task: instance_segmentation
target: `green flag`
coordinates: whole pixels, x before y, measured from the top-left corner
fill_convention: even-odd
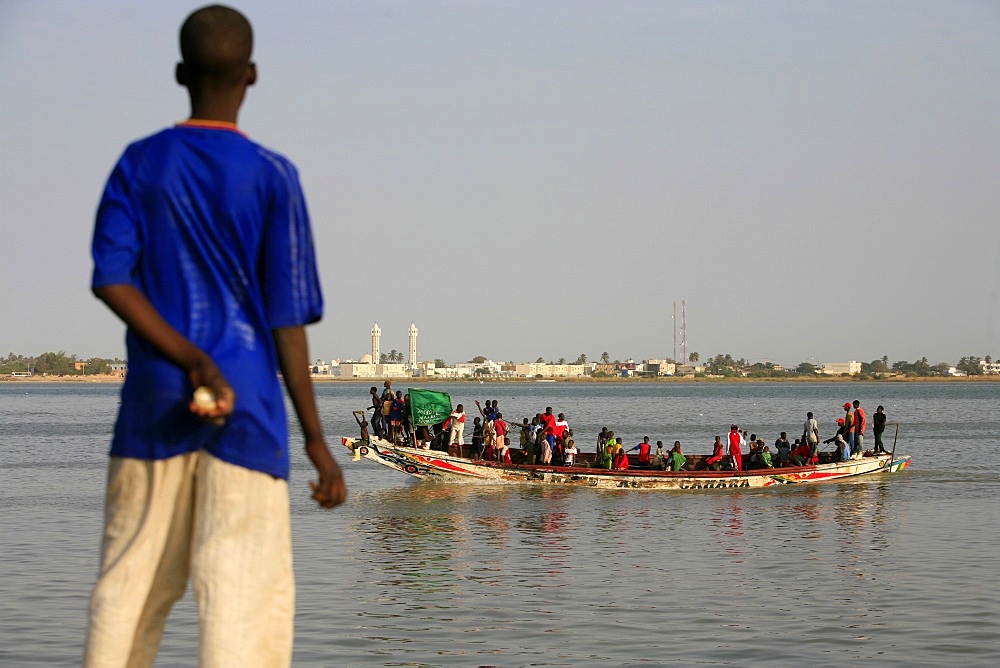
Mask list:
[[[451,415],[452,409],[450,395],[442,392],[410,388],[409,393],[412,422],[415,426],[436,424],[444,421]]]

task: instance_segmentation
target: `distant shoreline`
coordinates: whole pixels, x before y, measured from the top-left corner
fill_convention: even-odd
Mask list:
[[[587,384],[592,383],[772,383],[808,383],[827,382],[860,383],[868,382],[877,383],[944,382],[952,383],[977,382],[1000,382],[1000,376],[977,375],[960,377],[950,376],[935,376],[913,377],[896,376],[884,378],[859,378],[851,376],[790,377],[784,378],[765,377],[761,378],[741,377],[698,378],[692,377],[621,378],[617,377],[594,378],[590,377],[558,378],[542,379],[546,382]],[[22,377],[0,376],[0,382],[21,383],[89,383],[120,384],[125,380],[120,374],[94,374],[90,375],[36,376]],[[539,379],[529,378],[477,378],[395,377],[387,379],[397,383],[405,384],[422,383],[508,383],[532,383]],[[331,376],[312,376],[313,383],[382,383],[388,378],[342,378]]]

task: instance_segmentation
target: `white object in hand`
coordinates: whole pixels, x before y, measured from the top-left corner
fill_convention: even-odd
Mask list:
[[[208,386],[200,386],[193,392],[193,403],[199,408],[210,411],[216,409],[217,406],[215,394]]]

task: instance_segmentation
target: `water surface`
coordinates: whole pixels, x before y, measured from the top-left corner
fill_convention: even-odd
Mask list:
[[[712,439],[734,421],[772,442],[779,431],[799,432],[807,410],[815,412],[827,437],[844,401],[859,398],[871,415],[879,402],[901,427],[898,451],[914,456],[914,465],[899,475],[871,481],[753,491],[613,491],[505,486],[453,486],[419,483],[366,462],[350,462],[337,437],[356,432],[350,412],[366,405],[366,384],[336,383],[316,388],[330,442],[349,479],[350,501],[333,512],[315,509],[306,492],[311,473],[293,431],[293,525],[298,595],[294,665],[612,665],[678,662],[815,664],[898,663],[994,665],[1000,662],[999,522],[993,504],[998,495],[1000,385],[991,383],[849,384],[435,384],[464,404],[496,397],[509,420],[532,415],[550,405],[566,414],[583,448],[592,450],[604,425],[633,440],[682,440],[688,453],[709,452]],[[118,401],[116,385],[0,384],[0,451],[4,459],[0,496],[3,576],[0,580],[0,665],[72,665],[80,662],[87,598],[96,574],[107,449]],[[173,611],[157,665],[193,665],[197,614],[189,595]]]

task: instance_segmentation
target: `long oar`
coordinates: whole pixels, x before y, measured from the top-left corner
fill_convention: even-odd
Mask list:
[[[892,467],[894,460],[894,454],[899,431],[900,423],[896,422],[895,425],[896,429],[895,430],[893,446],[890,457],[888,472],[892,472]]]

